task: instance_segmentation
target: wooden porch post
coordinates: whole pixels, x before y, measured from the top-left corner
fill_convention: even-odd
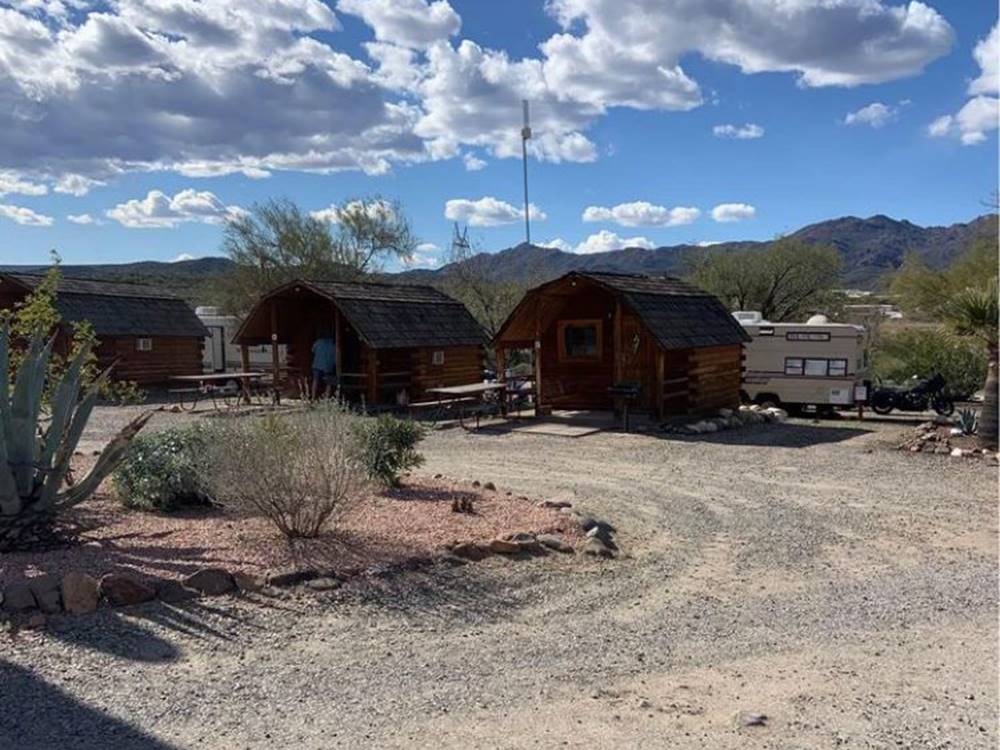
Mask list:
[[[377,402],[378,397],[377,380],[378,361],[377,360],[377,352],[374,348],[368,347],[368,355],[367,370],[368,378],[367,389],[368,393],[367,397],[370,406],[374,406]]]
[[[535,306],[535,329],[533,345],[534,378],[535,414],[536,418],[540,416],[539,411],[542,406],[542,393],[541,344],[541,295],[537,296]]]
[[[656,363],[655,386],[656,390],[655,399],[655,406],[657,418],[662,420],[663,416],[665,367],[665,351],[657,346],[656,353]]]
[[[249,354],[249,350],[247,344],[240,343],[241,361],[241,369],[245,372],[249,370],[250,365]]]
[[[340,398],[341,388],[343,383],[342,374],[344,370],[344,365],[342,355],[342,319],[338,308],[333,304],[335,336],[335,353],[337,373],[337,385],[335,397]]]
[[[621,382],[623,376],[622,345],[622,313],[621,302],[616,298],[613,321],[613,376],[615,383]]]
[[[277,299],[272,299],[270,303],[270,325],[271,355],[273,392],[272,397],[275,404],[280,404],[280,369],[278,345],[278,320]]]

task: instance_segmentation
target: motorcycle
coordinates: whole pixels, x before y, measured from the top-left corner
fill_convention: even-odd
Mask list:
[[[920,412],[931,408],[941,416],[950,416],[954,411],[954,404],[950,396],[945,393],[945,380],[939,373],[908,388],[877,387],[871,397],[871,407],[877,414],[886,415],[894,410]]]

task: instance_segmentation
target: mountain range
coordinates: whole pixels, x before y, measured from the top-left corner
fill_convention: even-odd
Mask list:
[[[878,215],[867,218],[843,217],[806,226],[785,237],[810,244],[830,245],[837,249],[842,259],[841,285],[849,288],[876,289],[887,273],[899,268],[908,253],[914,253],[935,269],[945,267],[966,250],[974,239],[983,236],[997,237],[997,214],[986,214],[966,223],[960,223],[945,227],[921,227],[908,221]],[[468,261],[476,264],[481,273],[494,280],[544,281],[574,270],[607,271],[685,276],[706,253],[742,250],[765,250],[773,241],[735,241],[709,245],[674,245],[651,249],[633,248],[590,254],[576,254],[524,243],[496,253],[478,255]],[[430,283],[449,270],[448,266],[433,270],[409,270],[398,276]]]
[[[915,253],[933,268],[945,267],[966,249],[974,239],[982,236],[997,237],[997,214],[987,214],[966,222],[943,227],[922,227],[908,221],[877,215],[868,218],[842,217],[806,226],[786,236],[807,243],[831,245],[839,251],[843,262],[840,285],[851,288],[876,289],[887,273],[899,267],[907,253]],[[574,270],[594,270],[684,276],[706,252],[767,249],[771,241],[734,241],[705,246],[683,244],[650,249],[631,248],[592,254],[576,254],[525,243],[494,253],[482,253],[469,260],[488,278],[498,281],[544,281]],[[196,303],[213,278],[226,274],[233,264],[225,257],[206,257],[198,259],[174,262],[144,261],[120,264],[64,265],[62,269],[65,276],[151,283],[167,288]],[[389,279],[412,283],[434,283],[450,271],[447,265],[437,269],[417,269],[386,275]],[[41,271],[45,266],[0,266],[0,271]]]

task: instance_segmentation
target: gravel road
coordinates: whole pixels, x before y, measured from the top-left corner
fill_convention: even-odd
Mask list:
[[[442,430],[426,441],[427,473],[496,482],[500,488],[539,497],[560,497],[615,524],[625,555],[608,563],[561,558],[515,563],[498,561],[403,575],[328,595],[292,594],[279,600],[209,599],[175,609],[160,605],[50,621],[47,630],[0,637],[0,748],[489,748],[572,747],[617,748],[994,748],[997,728],[997,470],[979,462],[896,452],[900,422],[824,423],[795,422],[692,439],[604,433],[580,438]],[[739,712],[767,715],[763,726],[744,726]]]

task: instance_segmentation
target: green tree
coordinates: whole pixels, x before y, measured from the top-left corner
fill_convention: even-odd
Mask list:
[[[501,281],[490,278],[478,253],[464,240],[464,236],[456,234],[456,239],[452,244],[440,283],[442,290],[463,303],[487,332],[491,339],[496,335],[500,327],[522,298],[525,292],[531,285],[525,282]]]
[[[995,449],[997,442],[997,353],[998,319],[997,294],[1000,281],[1000,262],[998,258],[996,237],[987,235],[974,240],[969,249],[950,266],[940,271],[931,269],[914,257],[910,256],[890,281],[890,290],[898,296],[900,306],[910,314],[942,323],[956,335],[968,337],[978,342],[986,354],[987,363],[980,431],[980,441],[985,448]]]
[[[235,270],[221,286],[222,304],[233,314],[245,314],[262,295],[273,288],[296,278],[331,280],[355,280],[378,270],[386,259],[411,257],[416,241],[400,205],[377,197],[348,200],[318,216],[305,213],[294,203],[286,199],[272,199],[253,205],[250,211],[228,221],[224,230],[222,249],[236,265]]]
[[[998,312],[997,279],[990,279],[988,283],[979,287],[966,287],[947,301],[942,310],[944,321],[957,335],[970,337],[976,340],[985,348],[987,355],[987,372],[984,388],[984,401],[979,424],[979,443],[982,448],[998,450]]]
[[[831,291],[839,278],[840,264],[839,253],[832,247],[811,245],[790,239],[778,239],[765,250],[725,251],[709,251],[697,264],[691,276],[693,282],[716,296],[731,309],[759,311],[766,320],[777,322],[792,320],[822,309],[831,301]]]

